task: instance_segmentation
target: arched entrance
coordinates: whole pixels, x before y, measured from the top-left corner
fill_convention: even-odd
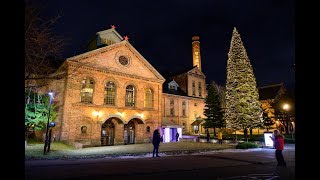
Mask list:
[[[127,125],[126,123],[124,126],[124,143],[127,144],[134,144],[135,142],[135,125],[133,121],[129,121]]]
[[[135,144],[136,140],[136,125],[139,124],[144,124],[142,120],[138,118],[135,118],[131,119],[128,123],[124,125],[124,144]]]
[[[102,124],[101,133],[101,145],[103,146],[114,145],[115,129],[114,123],[112,123],[110,119],[106,121]]]

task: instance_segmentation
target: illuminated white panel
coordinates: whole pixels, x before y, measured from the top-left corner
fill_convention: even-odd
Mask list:
[[[182,136],[182,128],[177,128],[177,131],[179,134],[180,139]]]
[[[271,133],[264,133],[265,146],[273,147],[274,146],[273,143],[272,139],[269,137],[273,137],[273,133],[269,132]]]
[[[164,133],[164,140],[162,141],[166,142],[170,142],[170,128],[165,128]]]

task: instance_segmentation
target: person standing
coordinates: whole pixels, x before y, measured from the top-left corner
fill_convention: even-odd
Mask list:
[[[218,133],[218,143],[221,144],[222,144],[222,134],[221,129]]]
[[[161,139],[160,134],[158,129],[157,129],[155,130],[154,130],[152,142],[153,146],[153,156],[154,158],[156,154],[156,157],[161,157],[158,155],[158,151]]]
[[[176,136],[176,142],[178,142],[179,138],[179,133],[177,131]]]
[[[286,166],[286,163],[283,156],[282,152],[284,148],[284,138],[282,134],[280,134],[279,130],[274,130],[274,137],[271,136],[269,137],[273,140],[274,144],[275,149],[276,147],[275,156],[276,158],[278,163],[277,166]]]

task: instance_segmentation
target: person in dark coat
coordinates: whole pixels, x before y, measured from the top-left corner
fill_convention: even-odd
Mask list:
[[[156,154],[156,157],[161,157],[158,155],[158,151],[161,139],[160,134],[158,129],[157,129],[155,130],[154,130],[152,142],[153,146],[153,156],[154,158]]]
[[[269,136],[273,140],[274,144],[275,149],[276,147],[275,156],[276,158],[278,163],[277,166],[286,166],[286,163],[283,156],[282,152],[284,148],[284,138],[282,134],[280,134],[279,130],[275,130],[274,133],[274,137]]]
[[[179,133],[177,131],[176,136],[176,142],[178,142],[179,138]]]

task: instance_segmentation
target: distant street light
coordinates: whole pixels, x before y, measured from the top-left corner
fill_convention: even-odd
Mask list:
[[[279,129],[279,120],[277,120],[276,123],[276,128]]]
[[[52,91],[51,90],[48,94],[50,99],[49,102],[48,117],[46,128],[45,142],[44,147],[44,155],[47,151],[47,147],[49,147],[48,149],[48,153],[50,150],[50,138],[48,136],[49,128],[50,128],[49,126],[50,114],[52,102],[52,99],[54,99],[54,95]],[[50,130],[50,134],[51,136],[51,132]],[[52,124],[53,126],[55,125],[53,124]]]
[[[289,129],[289,124],[290,118],[289,111],[290,107],[289,104],[285,103],[283,106],[283,108],[286,112],[286,133],[288,133]],[[293,132],[291,129],[291,136],[293,140]]]
[[[284,104],[283,107],[284,110],[288,111],[290,107],[289,104]]]

